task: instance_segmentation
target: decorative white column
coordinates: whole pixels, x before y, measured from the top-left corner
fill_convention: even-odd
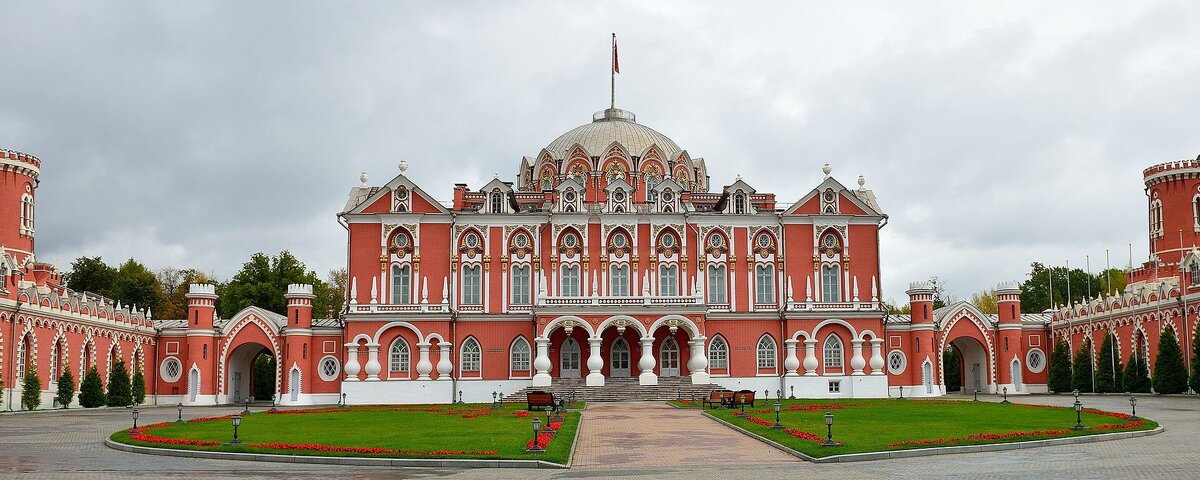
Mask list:
[[[549,373],[551,366],[551,362],[548,355],[548,350],[549,338],[539,337],[535,339],[537,347],[537,354],[533,362],[533,366],[536,372],[532,380],[532,386],[551,386],[551,377]]]
[[[604,363],[601,353],[601,338],[594,337],[588,339],[589,345],[589,356],[587,361],[588,373],[586,380],[586,386],[605,386],[605,378],[602,371]]]
[[[419,342],[417,345],[419,349],[419,360],[416,367],[418,375],[418,380],[430,380],[430,374],[433,370],[433,366],[429,358],[429,352],[431,344],[427,342]]]
[[[358,374],[361,370],[361,369],[358,359],[358,354],[359,348],[357,343],[348,343],[344,345],[347,349],[347,360],[344,367],[344,371],[346,375],[346,381],[352,382],[355,381],[359,381]]]
[[[785,370],[785,376],[798,376],[798,369],[800,366],[800,362],[797,356],[797,345],[799,341],[795,339],[787,339],[784,341],[786,348],[787,356],[783,363]]]
[[[379,344],[375,343],[367,343],[368,353],[368,361],[365,366],[366,381],[378,381],[381,367],[378,357]]]
[[[654,338],[650,336],[645,337],[641,337],[641,356],[638,365],[641,371],[639,378],[639,385],[658,385],[658,378],[653,370],[656,364],[653,349],[653,344]]]
[[[706,354],[705,343],[706,337],[700,337],[689,340],[690,348],[689,360],[687,364],[691,378],[691,384],[706,384],[710,383],[710,376],[707,371],[708,361]]]
[[[863,369],[866,365],[866,362],[862,354],[862,346],[863,340],[859,339],[854,339],[852,342],[852,346],[853,356],[851,360],[851,366],[853,370],[852,375],[864,375]]]
[[[803,366],[806,371],[804,375],[807,376],[818,376],[817,372],[818,362],[816,358],[815,351],[816,339],[809,338],[805,340],[805,358],[803,362]]]
[[[872,370],[871,375],[885,375],[884,367],[885,365],[885,361],[880,350],[884,339],[876,338],[871,339],[871,349],[872,355],[869,364]]]
[[[439,375],[438,380],[450,380],[450,375],[453,370],[453,365],[450,359],[452,344],[449,342],[443,341],[438,344],[440,355],[440,359],[437,365],[437,371]]]

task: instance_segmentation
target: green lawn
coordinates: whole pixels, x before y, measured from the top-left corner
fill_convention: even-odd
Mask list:
[[[1130,425],[1132,420],[1085,411],[1082,415],[1082,423],[1090,429],[1079,431],[1069,430],[1075,424],[1076,414],[1071,408],[947,400],[900,400],[896,399],[862,400],[783,400],[780,421],[786,429],[778,430],[732,415],[739,410],[709,409],[710,414],[759,435],[814,457],[822,457],[841,454],[947,446],[1011,442],[1156,428],[1158,424],[1147,420],[1140,424]],[[747,413],[769,424],[774,424],[773,400],[768,407],[761,400],[756,408],[746,408]],[[820,446],[827,436],[824,415],[826,411],[834,413],[833,439],[842,445],[834,447]],[[688,405],[683,402],[670,403],[687,408],[700,408],[696,404]],[[1011,434],[1020,432],[1028,434],[1004,437],[994,434]]]
[[[524,452],[533,435],[531,418],[522,416],[524,404],[511,403],[500,411],[491,411],[488,404],[464,405],[405,405],[315,409],[306,413],[253,413],[244,417],[239,430],[239,439],[249,445],[232,447],[224,444],[232,439],[232,424],[229,418],[191,421],[181,424],[168,423],[156,428],[152,426],[145,434],[155,438],[133,438],[124,430],[113,434],[110,439],[122,443],[155,447],[214,451],[303,455],[410,458],[537,459],[566,464],[580,420],[579,412],[568,412],[559,432],[541,455]],[[217,442],[221,445],[189,445],[165,443],[178,439]],[[545,414],[541,412],[540,417],[545,425]],[[340,451],[328,447],[347,447]]]

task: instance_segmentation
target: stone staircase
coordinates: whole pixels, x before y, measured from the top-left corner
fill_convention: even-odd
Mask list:
[[[658,386],[644,386],[639,384],[637,378],[607,378],[604,387],[586,387],[583,379],[555,378],[549,387],[528,387],[504,396],[504,402],[526,402],[526,393],[537,390],[553,393],[557,397],[571,399],[574,394],[574,401],[599,402],[644,401],[666,401],[680,399],[691,399],[693,394],[697,400],[707,396],[710,391],[724,388],[716,384],[692,384],[690,377],[660,377]]]

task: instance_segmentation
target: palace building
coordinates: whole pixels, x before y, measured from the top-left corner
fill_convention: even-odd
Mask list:
[[[349,285],[345,310],[335,319],[313,319],[311,286],[291,285],[284,314],[249,307],[228,319],[217,318],[213,285],[191,285],[187,318],[165,320],[92,294],[64,289],[54,267],[34,261],[34,201],[40,162],[30,155],[0,149],[3,193],[0,197],[0,347],[7,396],[11,397],[15,378],[32,367],[42,375],[48,401],[58,367],[96,364],[105,372],[114,358],[126,358],[147,377],[148,402],[203,405],[239,402],[250,394],[253,359],[265,351],[276,357],[275,394],[281,404],[482,402],[534,388],[606,399],[703,392],[723,387],[813,398],[860,398],[944,395],[946,375],[958,376],[965,392],[1045,393],[1052,338],[1065,335],[1077,349],[1106,328],[1119,332],[1125,355],[1153,354],[1160,329],[1175,328],[1186,343],[1200,302],[1200,284],[1186,272],[1200,270],[1200,161],[1163,164],[1145,171],[1151,206],[1152,262],[1131,272],[1128,292],[1046,314],[1021,314],[1019,286],[1008,282],[998,285],[998,314],[985,314],[964,301],[934,310],[931,285],[914,283],[907,292],[912,314],[890,315],[880,299],[879,234],[889,218],[861,175],[848,187],[824,164],[824,177],[796,202],[783,203],[740,177],[712,184],[704,158],[695,157],[672,139],[638,122],[633,113],[610,107],[521,160],[511,182],[497,177],[476,189],[455,184],[452,203],[444,205],[408,178],[405,161],[387,182],[373,186],[364,172],[336,220],[346,230]],[[953,345],[962,368],[944,373],[941,355]]]

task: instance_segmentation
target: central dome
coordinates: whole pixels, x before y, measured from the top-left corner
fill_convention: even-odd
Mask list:
[[[546,147],[546,151],[554,158],[563,158],[576,143],[581,146],[592,156],[602,156],[608,147],[616,142],[626,149],[629,155],[641,155],[652,145],[657,145],[665,156],[672,157],[683,150],[674,141],[662,134],[646,126],[636,123],[636,116],[631,112],[614,108],[596,112],[593,116],[593,121],[575,128],[561,135]]]

